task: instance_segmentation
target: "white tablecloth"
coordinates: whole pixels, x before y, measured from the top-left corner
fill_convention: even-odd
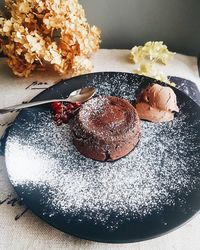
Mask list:
[[[158,238],[144,242],[128,244],[117,244],[119,245],[98,243],[82,240],[68,235],[50,226],[29,211],[22,216],[19,220],[15,221],[15,216],[24,210],[24,206],[17,205],[11,206],[5,202],[0,207],[0,249],[4,250],[11,249],[21,250],[24,249],[35,249],[39,250],[54,249],[71,249],[76,250],[80,249],[91,250],[121,249],[134,250],[167,250],[171,249],[178,250],[200,250],[200,239],[199,235],[200,229],[200,213],[182,227],[168,234]],[[58,81],[61,77],[50,72],[39,72],[35,73],[30,77],[25,79],[21,79],[14,76],[8,68],[4,59],[0,58],[0,107],[17,104],[29,100],[43,90]],[[93,72],[104,71],[111,71],[132,72],[135,67],[128,60],[129,50],[102,50],[93,55],[94,68]],[[200,90],[200,80],[197,65],[197,58],[178,54],[174,58],[167,66],[159,66],[160,70],[168,75],[181,77],[195,82]],[[3,200],[9,193],[15,198],[15,194],[9,182],[6,171],[4,157],[0,155],[0,200]],[[8,124],[15,118],[16,114],[0,115],[0,136],[2,136]]]

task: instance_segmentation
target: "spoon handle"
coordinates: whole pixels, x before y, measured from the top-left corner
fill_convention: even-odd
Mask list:
[[[11,106],[1,109],[0,110],[0,114],[3,114],[17,110],[19,110],[25,108],[32,107],[36,106],[50,103],[55,102],[61,102],[65,101],[66,102],[70,102],[71,99],[69,98],[65,99],[55,99],[40,101],[33,102],[22,104]]]

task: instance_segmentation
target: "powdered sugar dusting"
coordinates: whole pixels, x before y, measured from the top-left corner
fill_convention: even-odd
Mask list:
[[[189,166],[198,162],[198,154],[195,158],[195,154],[199,149],[193,142],[194,133],[185,126],[187,117],[182,116],[174,120],[174,122],[160,125],[146,122],[142,122],[142,136],[137,148],[126,157],[112,163],[103,163],[87,159],[79,154],[72,144],[71,132],[68,124],[62,127],[56,127],[49,116],[45,113],[38,114],[41,123],[36,128],[36,124],[24,124],[27,131],[34,128],[36,132],[29,134],[29,140],[21,140],[20,134],[9,139],[7,147],[7,165],[9,174],[12,182],[15,186],[20,185],[29,186],[33,189],[40,187],[44,197],[44,206],[51,206],[51,214],[55,214],[59,212],[70,214],[73,216],[81,214],[82,219],[87,218],[91,218],[106,225],[110,223],[110,215],[115,212],[119,219],[115,222],[115,226],[125,217],[142,216],[155,210],[160,209],[167,204],[172,205],[174,202],[174,197],[183,192],[190,192],[199,179],[193,175]],[[193,157],[188,157],[188,151],[194,152]]]
[[[138,145],[129,155],[115,162],[98,162],[84,157],[77,151],[72,142],[72,137],[69,125],[58,127],[53,122],[49,111],[37,113],[26,111],[32,123],[31,124],[25,120],[21,124],[20,130],[12,132],[7,141],[6,154],[6,163],[10,179],[14,186],[23,186],[31,196],[31,191],[37,190],[43,198],[42,203],[44,212],[50,216],[54,216],[61,213],[80,221],[91,220],[108,228],[117,228],[123,221],[136,217],[141,218],[156,211],[161,211],[165,205],[174,206],[177,198],[182,194],[187,195],[195,189],[200,180],[200,173],[191,167],[199,164],[199,157],[200,145],[194,141],[199,136],[197,128],[198,119],[191,123],[187,121],[198,114],[190,112],[185,112],[185,105],[189,106],[190,102],[180,107],[181,111],[171,123],[155,124],[148,122],[141,122],[141,129],[142,135]],[[112,95],[112,88],[121,96],[130,100],[133,96],[130,92],[130,86],[126,84],[113,85],[105,81],[98,89],[100,95]],[[185,203],[184,199],[180,202]]]
[[[104,106],[109,102],[108,99],[102,96],[101,98],[94,98],[90,100],[86,103],[84,105],[84,109],[81,109],[81,117],[83,117],[83,118],[82,122],[87,126],[88,123],[91,116],[94,116],[98,114],[102,113]]]

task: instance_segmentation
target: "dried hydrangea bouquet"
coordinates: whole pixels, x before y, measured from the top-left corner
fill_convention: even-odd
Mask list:
[[[27,77],[34,69],[45,69],[50,66],[58,73],[76,75],[92,71],[92,64],[90,60],[91,53],[95,51],[99,48],[100,38],[100,32],[98,28],[94,26],[90,26],[87,21],[84,10],[77,0],[7,0],[5,1],[10,17],[8,18],[4,17],[0,17],[0,46],[8,58],[8,64],[15,75],[22,77]]]

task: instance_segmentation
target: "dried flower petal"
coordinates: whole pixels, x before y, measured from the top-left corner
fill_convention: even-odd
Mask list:
[[[171,82],[168,78],[164,73],[159,71],[156,67],[156,64],[151,62],[149,63],[145,63],[140,65],[138,69],[134,70],[133,73],[141,75],[145,75],[146,76],[151,77],[164,82],[167,83],[172,86],[175,86],[175,83]]]
[[[133,73],[144,75],[150,77],[152,77],[158,80],[163,81],[174,86],[175,84],[169,81],[169,80],[166,75],[161,72],[157,70],[156,65],[157,63],[161,63],[165,65],[169,62],[168,61],[172,59],[175,53],[170,52],[167,48],[168,47],[162,43],[164,42],[150,42],[152,41],[148,42],[143,46],[136,46],[131,49],[130,56],[131,63],[138,64],[138,69],[133,71]]]
[[[87,73],[91,72],[91,71],[93,67],[92,63],[91,62],[88,58],[81,56],[77,56],[74,58],[74,62],[72,67],[73,71],[73,76],[81,75]]]
[[[143,46],[136,46],[131,49],[131,53],[130,56],[131,62],[136,63],[138,63],[144,60],[145,59],[149,59],[150,61],[154,61],[160,63],[167,64],[169,60],[171,60],[173,57],[175,53],[169,51],[166,45],[164,45],[162,41],[158,42],[158,41],[155,42],[149,41]]]
[[[27,76],[35,69],[44,69],[49,64],[53,65],[54,70],[60,73],[65,74],[72,72],[76,75],[91,71],[92,67],[91,63],[89,60],[90,55],[99,48],[100,38],[100,30],[94,26],[90,27],[85,16],[85,13],[82,7],[77,0],[68,0],[64,1],[58,0],[14,0],[5,0],[7,8],[10,12],[11,19],[6,19],[0,16],[0,48],[8,57],[8,64],[16,75],[21,76]]]

